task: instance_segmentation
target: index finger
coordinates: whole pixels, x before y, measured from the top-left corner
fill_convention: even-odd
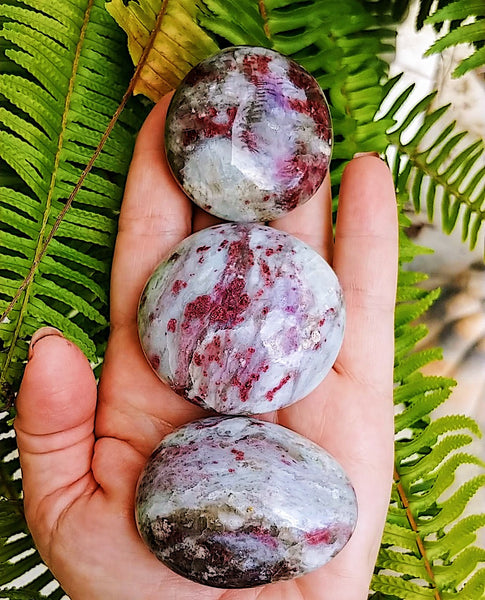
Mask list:
[[[180,188],[171,174],[165,157],[164,138],[165,119],[170,97],[166,95],[151,111],[139,133],[131,163],[119,219],[118,232],[113,261],[111,284],[111,328],[126,324],[135,325],[138,301],[142,290],[148,278],[161,259],[179,242],[191,233],[192,208],[189,200]]]
[[[375,156],[362,156],[351,161],[345,171],[342,179],[337,220],[334,259],[333,265],[342,286],[347,309],[347,325],[342,348],[334,368],[379,391],[388,392],[392,383],[392,370],[394,358],[394,313],[397,277],[398,243],[397,211],[393,180],[390,172],[385,163]]]

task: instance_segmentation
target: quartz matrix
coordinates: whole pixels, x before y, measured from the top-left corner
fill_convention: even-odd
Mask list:
[[[165,438],[152,455],[139,481],[136,500],[137,523],[141,536],[154,554],[175,572],[202,584],[225,588],[245,588],[299,576],[322,566],[341,550],[352,534],[357,518],[357,505],[354,491],[343,469],[333,457],[314,443],[281,426],[245,417],[219,417],[198,420],[181,427]]]
[[[167,114],[165,143],[168,161],[176,179],[189,197],[206,211],[230,221],[268,221],[284,214],[311,198],[322,182],[327,172],[331,153],[332,131],[329,109],[318,82],[297,63],[274,51],[264,48],[242,46],[229,48],[203,61],[189,72],[175,93]]]
[[[141,344],[148,360],[158,375],[183,397],[199,405],[226,414],[257,414],[282,408],[306,396],[322,381],[334,363],[342,343],[345,314],[340,286],[332,269],[320,255],[307,245],[289,234],[262,225],[229,223],[205,229],[182,241],[157,268],[148,282],[140,300],[138,323]]]

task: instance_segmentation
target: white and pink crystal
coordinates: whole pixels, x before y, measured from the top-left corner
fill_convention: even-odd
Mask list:
[[[204,210],[229,221],[247,222],[272,220],[288,212],[310,199],[321,184],[327,172],[331,153],[332,131],[329,109],[318,82],[296,62],[270,49],[258,47],[241,46],[226,49],[195,66],[184,79],[174,95],[168,110],[165,133],[165,143],[168,161],[176,179],[189,197]]]
[[[300,576],[324,565],[344,547],[353,532],[357,517],[357,505],[354,491],[344,471],[337,461],[323,449],[305,438],[281,426],[245,417],[223,417],[219,416],[194,421],[176,430],[165,438],[151,456],[139,480],[136,498],[136,520],[142,538],[153,553],[172,570],[201,584],[224,588],[246,588]]]
[[[335,274],[323,258],[306,244],[284,232],[257,224],[226,223],[203,230],[182,241],[157,268],[149,280],[141,297],[138,318],[140,341],[145,354],[156,373],[176,391],[191,402],[223,414],[252,414],[268,412],[290,405],[308,394],[323,380],[335,361],[343,338],[345,314],[341,290]]]

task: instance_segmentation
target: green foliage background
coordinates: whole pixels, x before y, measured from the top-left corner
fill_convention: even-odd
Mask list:
[[[35,275],[0,327],[0,378],[4,412],[0,421],[0,586],[10,586],[21,575],[31,571],[30,583],[2,591],[2,598],[61,598],[63,594],[35,550],[23,518],[20,480],[11,421],[13,401],[24,367],[30,336],[42,324],[55,325],[78,344],[99,372],[108,334],[108,288],[110,263],[123,187],[135,137],[149,107],[140,97],[130,99],[42,259],[37,263],[43,244],[126,91],[133,71],[126,47],[126,37],[109,12],[128,30],[135,25],[148,36],[162,5],[160,0],[111,0],[105,8],[103,0],[5,0],[0,3],[0,307],[5,308],[34,264]],[[476,167],[483,158],[483,141],[469,145],[450,161],[450,157],[465,133],[446,120],[446,107],[431,111],[432,94],[402,116],[402,108],[412,89],[395,95],[398,78],[389,79],[389,61],[393,55],[396,26],[408,10],[408,0],[266,0],[263,6],[254,0],[168,0],[164,9],[172,27],[165,35],[168,43],[174,38],[190,60],[199,35],[206,48],[236,44],[267,45],[293,57],[315,75],[327,95],[333,115],[335,142],[332,164],[332,182],[336,197],[343,168],[355,152],[394,150],[391,164],[401,207],[410,199],[418,210],[425,205],[430,219],[439,205],[445,230],[452,231],[461,217],[463,237],[473,248],[485,217],[484,168]],[[441,355],[438,349],[417,352],[414,346],[427,334],[424,326],[415,323],[437,297],[438,291],[424,292],[418,285],[426,276],[401,267],[420,252],[405,236],[407,221],[401,209],[400,271],[395,325],[396,481],[370,594],[375,600],[480,600],[485,588],[484,550],[474,545],[477,531],[485,524],[485,515],[461,516],[469,501],[485,483],[481,459],[461,450],[481,433],[470,417],[452,416],[431,420],[432,410],[445,401],[454,382],[445,378],[423,376],[419,369]],[[484,64],[485,7],[482,1],[421,0],[417,26],[430,21],[440,33],[430,53],[467,41],[474,45],[470,55],[457,67],[456,76]],[[463,463],[476,465],[476,474],[459,487],[452,487],[456,471]],[[191,39],[182,37],[189,18]],[[467,175],[473,167],[477,173],[471,180]],[[410,141],[408,133],[412,126],[415,132]]]

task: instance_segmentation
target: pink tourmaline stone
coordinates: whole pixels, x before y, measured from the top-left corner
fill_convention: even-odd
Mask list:
[[[199,583],[221,588],[246,588],[300,576],[324,565],[344,547],[353,532],[357,518],[357,505],[355,493],[344,471],[337,461],[321,447],[288,429],[278,425],[245,417],[219,417],[198,420],[183,426],[167,436],[152,454],[139,480],[136,498],[136,520],[142,538],[153,553],[174,571]]]
[[[281,231],[260,225],[227,223],[200,231],[181,242],[157,268],[148,282],[141,298],[138,317],[140,339],[144,352],[156,373],[177,392],[196,404],[227,414],[257,414],[285,407],[304,397],[320,383],[334,363],[342,343],[345,316],[340,286],[334,272],[319,254],[299,240]]]
[[[178,88],[169,107],[166,124],[166,147],[168,160],[175,177],[188,196],[204,210],[230,221],[266,221],[279,217],[310,199],[321,184],[328,170],[332,141],[331,119],[327,103],[317,81],[297,63],[274,51],[263,47],[231,47],[205,60],[192,69]]]

